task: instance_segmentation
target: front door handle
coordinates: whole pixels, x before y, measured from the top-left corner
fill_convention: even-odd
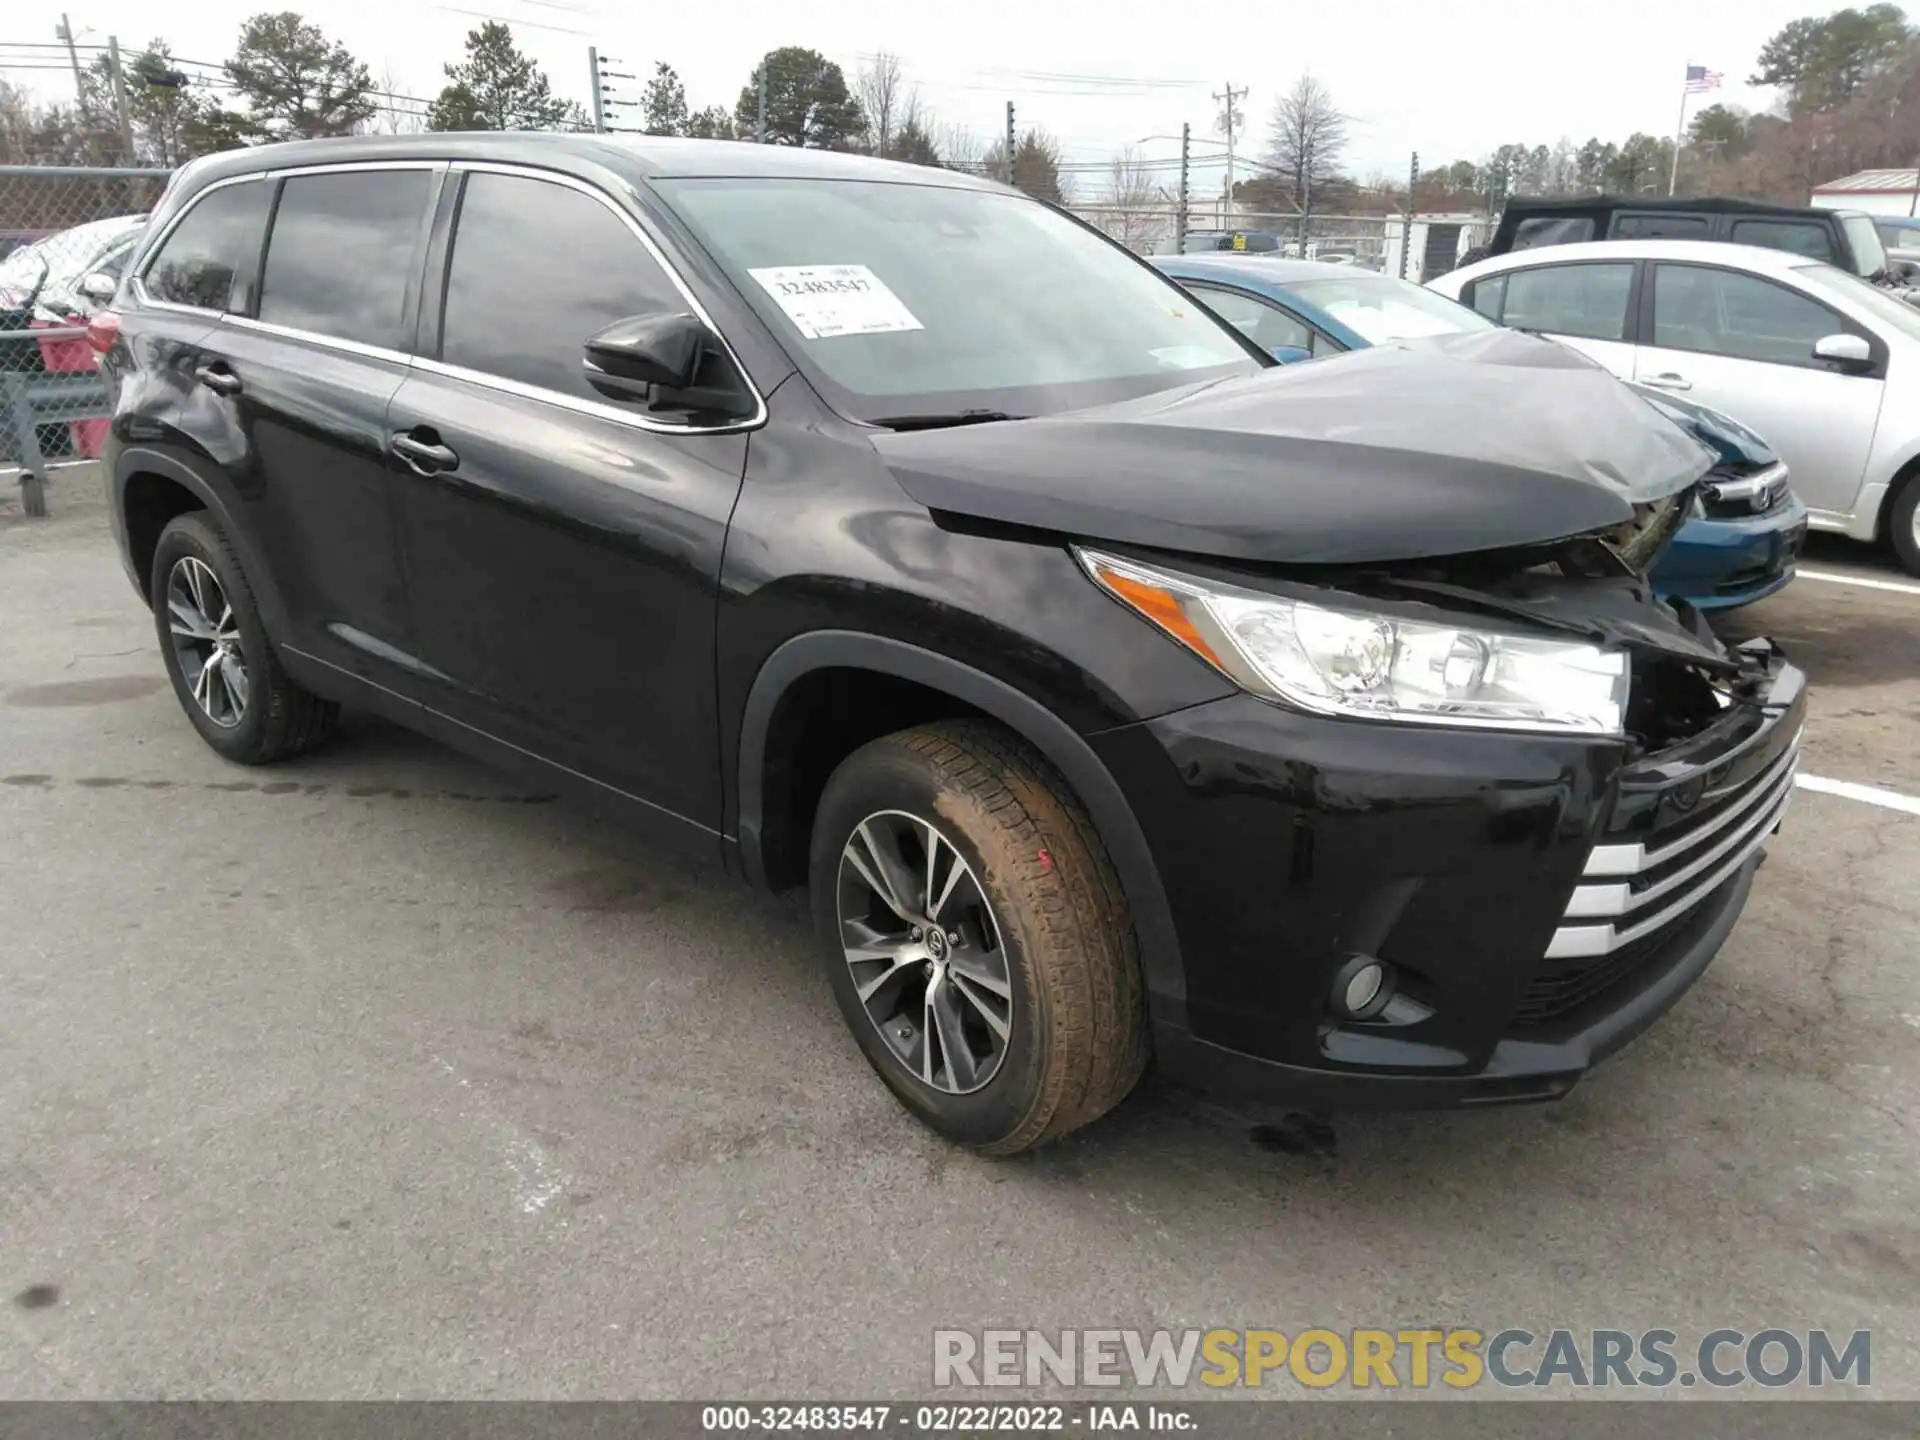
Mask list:
[[[235,396],[243,389],[241,380],[224,363],[211,363],[200,367],[195,372],[196,379],[207,388],[222,396]]]
[[[1646,377],[1641,383],[1657,388],[1678,391],[1685,391],[1692,389],[1691,382],[1681,375],[1670,371]]]
[[[417,427],[413,431],[399,432],[390,437],[390,449],[415,473],[425,476],[449,472],[457,468],[459,461],[457,453],[439,441],[437,434],[426,427]]]

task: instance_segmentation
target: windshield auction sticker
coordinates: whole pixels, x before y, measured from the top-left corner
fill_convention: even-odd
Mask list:
[[[920,330],[924,327],[891,290],[864,265],[827,265],[753,268],[748,272],[763,286],[806,339],[818,339],[838,336]]]

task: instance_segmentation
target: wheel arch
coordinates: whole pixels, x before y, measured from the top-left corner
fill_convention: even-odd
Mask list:
[[[1086,809],[1110,856],[1128,901],[1148,990],[1158,1004],[1185,1002],[1184,967],[1165,889],[1145,836],[1117,781],[1086,740],[1040,702],[1004,681],[952,658],[894,639],[857,631],[813,631],[787,640],[769,655],[756,674],[742,711],[737,768],[737,841],[742,869],[755,886],[768,887],[767,845],[769,743],[782,699],[810,676],[827,669],[863,671],[925,687],[1007,727],[1041,754],[1062,775]]]
[[[172,515],[167,515],[146,535],[145,523],[131,508],[144,482],[158,481],[186,492],[204,510],[219,524],[238,553],[270,634],[277,639],[286,633],[284,606],[274,578],[249,533],[217,488],[207,483],[194,469],[166,452],[146,447],[127,447],[116,457],[112,500],[125,537],[128,568],[135,577],[144,600],[150,598],[151,562],[160,529]]]

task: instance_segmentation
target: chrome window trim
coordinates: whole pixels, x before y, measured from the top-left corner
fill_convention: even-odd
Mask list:
[[[715,426],[676,425],[606,404],[424,356],[414,357],[415,369],[624,424],[654,433],[681,435],[707,435],[736,433],[761,428],[768,420],[767,403],[730,342],[666,254],[627,211],[604,189],[571,176],[530,166],[484,161],[453,161],[453,172],[500,174],[554,184],[581,192],[601,204],[625,225],[668,278],[688,306],[718,340],[755,402],[754,415]],[[458,240],[457,214],[448,251],[449,264]]]
[[[290,339],[360,357],[394,362],[405,368],[413,368],[416,358],[408,353],[264,321],[233,313],[225,313],[218,316],[220,323],[249,331]]]

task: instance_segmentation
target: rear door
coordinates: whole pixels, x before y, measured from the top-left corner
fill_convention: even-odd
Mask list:
[[[457,170],[432,253],[420,360],[395,401],[390,422],[393,476],[403,491],[409,576],[422,655],[433,675],[425,703],[461,723],[645,803],[627,813],[680,842],[716,841],[721,809],[714,667],[717,582],[727,523],[742,482],[750,420],[696,423],[638,400],[613,398],[587,381],[583,342],[612,323],[631,316],[701,310],[612,196],[560,176],[477,165]],[[765,412],[739,372],[730,371],[747,397],[746,416]]]
[[[1480,278],[1462,290],[1462,300],[1480,313],[1505,325],[1551,336],[1591,357],[1617,376],[1626,380],[1634,375],[1634,349],[1631,330],[1634,301],[1637,297],[1638,261],[1595,260],[1519,268]]]
[[[228,418],[237,482],[288,612],[290,632],[280,638],[299,651],[388,687],[416,665],[397,547],[395,497],[386,464],[387,407],[405,375],[422,248],[442,167],[415,162],[289,173],[279,181],[252,314],[229,314],[207,344],[218,347],[201,374],[203,384]]]
[[[1884,391],[1885,348],[1878,338],[1807,294],[1758,275],[1706,265],[1661,261],[1651,263],[1634,374],[1641,383],[1684,394],[1686,398],[1722,411],[1754,429],[1788,464],[1793,488],[1811,509],[1850,514],[1864,475]],[[1813,357],[1813,347],[1821,337],[1842,333],[1859,334],[1873,346],[1878,360],[1872,373],[1851,374]]]

